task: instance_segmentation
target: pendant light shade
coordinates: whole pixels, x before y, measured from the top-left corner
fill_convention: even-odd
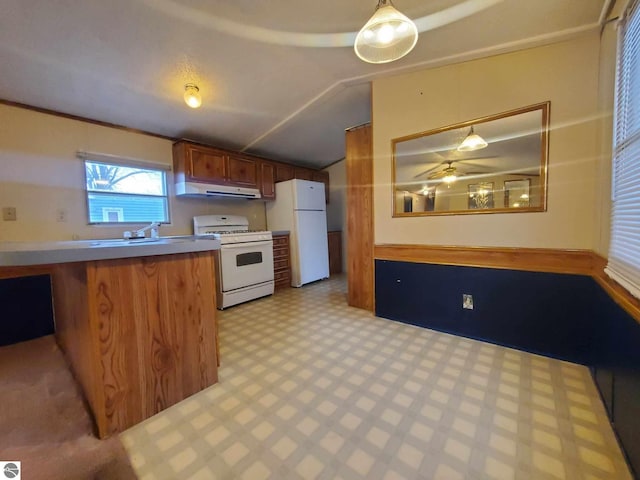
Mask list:
[[[473,126],[472,126],[468,135],[463,141],[457,148],[458,151],[463,152],[473,151],[487,147],[488,143],[479,135],[475,134]]]
[[[390,0],[379,0],[374,14],[358,33],[354,46],[355,53],[363,61],[376,64],[387,63],[401,58],[409,53],[414,47],[418,38],[418,31],[414,22],[394,8]]]
[[[196,108],[200,107],[202,103],[202,99],[197,86],[193,84],[186,84],[185,87],[184,100],[187,105],[192,108]]]
[[[449,185],[457,180],[457,176],[453,173],[447,175],[442,178],[443,182]]]

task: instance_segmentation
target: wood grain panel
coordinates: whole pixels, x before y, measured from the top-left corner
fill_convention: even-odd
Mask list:
[[[373,222],[373,174],[372,129],[370,124],[346,131],[346,138],[347,214],[347,251],[348,301],[349,305],[373,311],[374,305]]]
[[[217,381],[217,335],[215,319],[215,283],[212,251],[59,265],[53,271],[54,301],[56,320],[56,335],[84,391],[95,418],[99,436],[104,437],[120,432]]]
[[[80,383],[86,399],[92,411],[104,411],[104,391],[100,386],[100,377],[101,365],[95,361],[99,356],[96,325],[88,321],[88,298],[86,268],[84,263],[70,263],[51,267],[52,289],[55,317],[55,334],[57,343],[65,354],[76,379]],[[101,422],[95,417],[97,429],[96,433],[105,428],[105,422]]]
[[[0,279],[17,278],[26,276],[39,275],[47,275],[52,273],[54,266],[52,265],[35,265],[31,266],[0,266]]]
[[[330,231],[328,235],[329,263],[329,274],[338,274],[342,272],[342,231]]]
[[[494,268],[572,274],[591,275],[594,270],[595,261],[593,252],[585,250],[540,249],[532,248],[475,247],[381,244],[375,246],[375,259],[465,266]]]
[[[136,322],[138,311],[137,305],[145,300],[139,297],[136,282],[131,273],[134,264],[140,264],[136,259],[119,259],[115,260],[87,262],[88,308],[87,316],[95,335],[92,340],[98,344],[99,350],[97,356],[89,360],[100,366],[98,388],[103,389],[104,405],[102,410],[94,412],[101,438],[117,432],[127,425],[134,425],[144,419],[142,401],[142,382],[140,364],[144,357],[139,342],[139,331]]]

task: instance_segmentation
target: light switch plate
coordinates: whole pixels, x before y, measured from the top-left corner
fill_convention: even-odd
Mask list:
[[[462,305],[463,309],[466,309],[473,310],[473,296],[470,294],[464,294],[462,295],[463,299]]]
[[[2,215],[3,221],[16,221],[17,219],[17,215],[16,208],[14,207],[3,207],[2,210]]]

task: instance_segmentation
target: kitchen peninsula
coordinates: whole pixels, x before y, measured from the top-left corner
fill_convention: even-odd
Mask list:
[[[99,437],[103,438],[123,430],[217,382],[216,308],[213,251],[219,248],[218,240],[183,237],[157,239],[137,243],[118,240],[35,243],[0,242],[0,278],[46,273],[51,276],[55,319],[55,336],[82,388],[95,420]]]

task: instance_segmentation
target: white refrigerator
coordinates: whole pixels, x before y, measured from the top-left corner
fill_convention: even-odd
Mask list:
[[[324,183],[295,179],[275,184],[276,200],[266,203],[267,226],[270,231],[279,231],[288,230],[290,234],[291,264],[292,275],[291,286],[298,287],[311,282],[329,277],[329,269],[325,191]]]

